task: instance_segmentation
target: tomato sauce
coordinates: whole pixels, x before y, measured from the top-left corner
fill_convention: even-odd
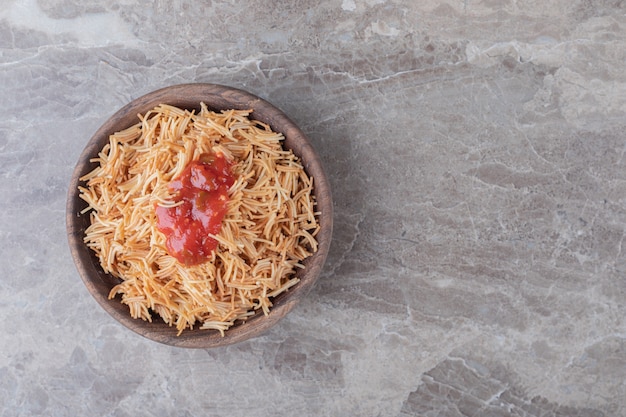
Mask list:
[[[183,201],[179,206],[169,208],[156,206],[157,227],[167,238],[166,245],[168,252],[180,262],[185,265],[195,265],[205,262],[219,243],[208,234],[218,234],[221,228],[221,223],[227,211],[228,191],[234,180],[231,170],[231,165],[222,154],[202,154],[199,159],[188,164],[184,171],[168,185],[170,192],[175,193],[175,202]]]

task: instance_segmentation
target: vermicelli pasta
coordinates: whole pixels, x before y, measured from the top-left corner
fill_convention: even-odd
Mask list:
[[[249,118],[250,111],[232,110],[215,113],[202,104],[199,114],[167,105],[161,105],[141,116],[137,124],[113,135],[94,160],[98,166],[80,180],[86,183],[79,188],[81,198],[87,202],[91,223],[85,234],[85,242],[95,253],[104,271],[121,279],[110,293],[110,299],[121,294],[121,301],[128,306],[132,317],[150,321],[155,313],[180,332],[195,327],[218,330],[222,334],[238,320],[244,320],[260,309],[267,315],[272,305],[271,299],[297,284],[296,270],[303,267],[302,261],[317,250],[316,235],[319,229],[313,191],[313,179],[308,176],[294,153],[282,147],[283,136],[264,124]],[[168,253],[165,236],[157,227],[156,207],[173,207],[181,203],[167,186],[193,161],[197,161],[204,154],[218,154],[231,163],[234,181],[228,190],[228,201],[219,233],[211,236],[218,244],[206,261],[196,265],[185,265]]]

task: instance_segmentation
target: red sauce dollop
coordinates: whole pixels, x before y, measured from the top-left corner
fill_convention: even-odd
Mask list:
[[[188,164],[184,171],[167,186],[171,193],[175,193],[175,202],[183,201],[181,205],[169,208],[156,206],[157,227],[167,238],[166,245],[168,252],[180,262],[185,265],[195,265],[205,262],[219,243],[208,234],[218,234],[221,228],[221,223],[227,211],[228,191],[234,180],[231,170],[231,165],[222,154],[202,154],[199,159]]]

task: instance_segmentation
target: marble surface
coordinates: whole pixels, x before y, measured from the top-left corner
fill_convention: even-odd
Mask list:
[[[611,0],[449,0],[195,1],[3,0],[0,12],[0,239],[0,417],[8,416],[451,416],[626,416],[626,139],[626,2]],[[100,124],[127,101],[160,87],[187,82],[213,82],[244,88],[278,105],[310,136],[330,175],[335,201],[335,236],[323,277],[304,302],[267,334],[241,344],[213,350],[183,350],[148,341],[122,327],[97,306],[80,281],[69,254],[64,221],[67,184],[81,148]]]

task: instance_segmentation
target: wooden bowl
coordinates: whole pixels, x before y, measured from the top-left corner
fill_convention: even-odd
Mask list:
[[[98,129],[87,144],[78,161],[71,179],[66,206],[66,223],[70,250],[79,273],[88,290],[100,305],[119,322],[133,331],[154,341],[179,347],[198,348],[218,347],[240,342],[259,335],[266,331],[292,310],[314,285],[320,274],[329,249],[332,232],[332,200],[330,188],[319,157],[301,130],[281,111],[266,101],[250,93],[234,88],[211,84],[183,84],[160,89],[134,100],[119,110]],[[79,178],[94,169],[95,164],[90,162],[108,141],[109,136],[138,122],[137,114],[143,114],[160,104],[168,104],[182,108],[199,110],[201,101],[211,110],[242,109],[252,109],[251,118],[267,123],[275,131],[285,135],[284,147],[292,150],[301,160],[307,173],[314,178],[314,193],[316,197],[320,228],[317,238],[319,244],[318,251],[304,262],[305,268],[298,272],[300,282],[288,291],[274,298],[271,313],[267,317],[260,311],[245,322],[239,322],[225,332],[224,338],[215,330],[186,330],[178,337],[176,327],[167,325],[154,313],[152,322],[132,318],[126,305],[122,304],[119,297],[109,300],[108,295],[113,286],[120,282],[117,278],[103,271],[93,251],[84,244],[85,229],[90,225],[89,213],[79,214],[87,205],[78,195]]]

